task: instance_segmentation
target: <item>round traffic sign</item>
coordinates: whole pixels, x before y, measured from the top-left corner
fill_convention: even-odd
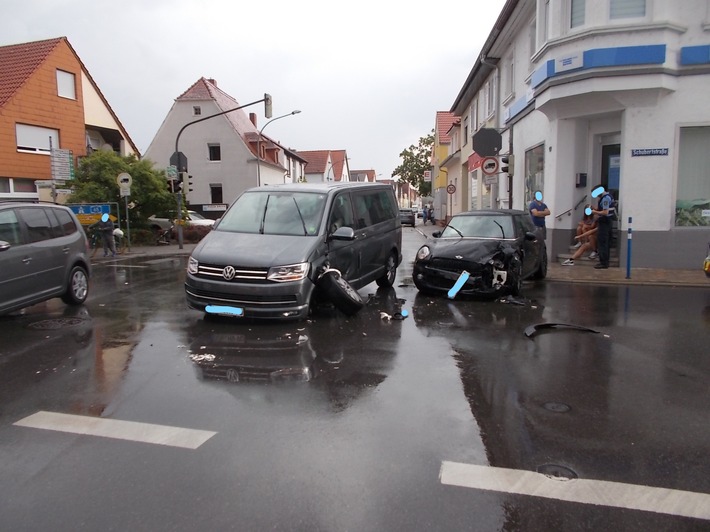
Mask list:
[[[124,173],[120,173],[117,177],[117,184],[120,186],[124,185],[125,186],[130,187],[132,183],[132,178],[130,174],[123,172]]]
[[[454,194],[456,190],[456,189],[455,185],[451,184],[449,184],[446,189],[447,193],[450,194]]]
[[[499,173],[499,161],[497,157],[485,157],[482,161],[481,166],[482,170],[485,175],[493,175]]]

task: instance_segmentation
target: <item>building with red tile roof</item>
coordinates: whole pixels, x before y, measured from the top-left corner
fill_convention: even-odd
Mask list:
[[[348,159],[346,150],[301,150],[296,153],[308,161],[305,171],[307,182],[343,181],[344,182],[351,181],[351,172],[349,168]]]
[[[80,157],[95,149],[110,149],[122,155],[139,154],[135,145],[66,37],[60,37],[34,42],[0,46],[0,198],[49,199],[49,189],[38,190],[35,181],[55,178],[70,179]],[[61,202],[64,197],[61,193],[55,198]],[[50,149],[62,151],[50,155]]]
[[[299,152],[285,147],[262,132],[269,122],[265,121],[259,130],[256,112],[247,113],[237,100],[218,87],[215,79],[202,77],[176,98],[174,103],[146,151],[145,157],[161,168],[167,167],[176,147],[187,159],[187,173],[192,176],[193,190],[185,191],[187,203],[191,209],[213,217],[218,216],[242,191],[255,186],[305,181],[304,171],[307,161]]]
[[[376,174],[374,169],[369,169],[367,170],[351,170],[351,180],[361,182],[376,182]],[[385,180],[381,181],[385,183]]]

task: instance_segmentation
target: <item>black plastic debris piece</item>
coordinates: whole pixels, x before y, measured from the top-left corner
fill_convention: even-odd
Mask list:
[[[541,323],[528,326],[524,332],[527,338],[531,338],[541,331],[559,329],[570,329],[584,332],[588,332],[598,334],[598,331],[582,326],[572,324],[548,322],[549,323]]]

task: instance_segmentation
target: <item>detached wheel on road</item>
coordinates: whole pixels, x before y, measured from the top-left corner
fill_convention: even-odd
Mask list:
[[[335,270],[325,272],[318,282],[318,286],[338,310],[349,316],[355,315],[365,304],[358,292]]]
[[[74,266],[69,277],[66,292],[60,297],[66,304],[75,305],[79,305],[84,303],[88,295],[88,276],[86,270],[80,266]]]

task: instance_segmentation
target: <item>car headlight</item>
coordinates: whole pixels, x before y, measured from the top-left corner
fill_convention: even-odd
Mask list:
[[[427,246],[422,246],[418,251],[416,255],[416,259],[419,260],[426,260],[431,254],[430,248]]]
[[[199,261],[191,256],[190,257],[188,261],[187,269],[188,273],[192,274],[196,274],[198,273]]]
[[[299,281],[305,278],[309,269],[309,263],[305,262],[303,263],[274,267],[270,268],[266,279],[273,281],[280,282]]]

